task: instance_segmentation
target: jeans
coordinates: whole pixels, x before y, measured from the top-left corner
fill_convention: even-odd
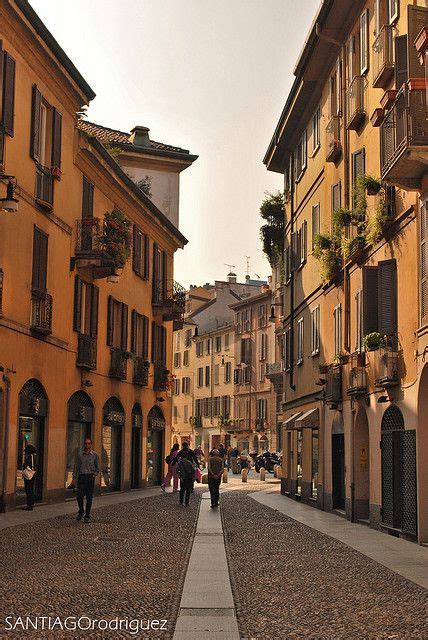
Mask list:
[[[28,480],[24,478],[24,486],[26,494],[26,498],[27,506],[29,507],[33,507],[35,502],[34,488],[35,480],[35,476],[30,480]]]
[[[185,504],[189,504],[190,494],[193,490],[193,479],[192,481],[184,480],[180,480],[180,504],[183,504],[183,499],[184,497]]]
[[[79,512],[82,516],[85,513],[86,517],[90,517],[93,496],[94,486],[94,482],[95,478],[93,474],[81,474],[78,479],[77,486],[77,500],[79,508]],[[84,497],[86,497],[86,513],[84,507]]]
[[[216,478],[208,476],[208,482],[211,499],[211,506],[215,507],[218,506],[219,502],[219,491],[221,480],[221,478],[216,479]]]

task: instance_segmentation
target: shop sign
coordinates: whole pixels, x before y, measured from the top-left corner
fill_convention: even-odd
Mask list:
[[[104,424],[109,426],[122,425],[124,424],[125,418],[124,414],[122,412],[114,411],[109,411],[105,414],[104,419]]]

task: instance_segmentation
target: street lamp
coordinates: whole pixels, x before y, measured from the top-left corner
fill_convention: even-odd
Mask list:
[[[0,174],[0,180],[8,180],[6,197],[0,199],[1,205],[1,209],[6,212],[12,213],[16,213],[18,210],[18,200],[14,196],[14,192],[16,188],[16,180],[13,176],[9,176]],[[15,184],[11,181],[15,179]]]

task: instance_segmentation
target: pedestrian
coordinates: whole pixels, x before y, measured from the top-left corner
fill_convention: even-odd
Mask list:
[[[33,445],[30,444],[26,446],[24,454],[24,460],[22,468],[22,474],[26,496],[26,501],[27,505],[24,510],[29,511],[33,510],[35,500],[34,489],[37,467],[37,459],[36,450]]]
[[[219,490],[224,467],[224,462],[219,453],[219,449],[213,449],[208,461],[208,482],[211,499],[211,508],[217,508],[219,503]]]
[[[195,468],[194,463],[191,458],[190,450],[188,449],[180,458],[177,463],[177,470],[180,480],[180,487],[179,500],[180,504],[183,504],[183,499],[186,506],[189,506],[190,495],[193,490],[193,486],[195,477]]]
[[[222,459],[225,464],[225,461],[227,453],[226,449],[223,443],[220,443],[218,449],[219,455]]]
[[[201,447],[199,445],[194,451],[196,457],[198,461],[199,465],[203,467],[205,463],[204,461],[205,455]]]
[[[177,456],[179,452],[179,443],[174,443],[169,455],[166,456],[165,461],[168,465],[168,471],[161,486],[161,490],[164,491],[166,486],[170,486],[171,482],[171,479],[173,479],[173,492],[178,491],[178,486],[179,480],[176,467],[173,462]]]
[[[77,486],[77,499],[79,511],[76,519],[80,521],[84,515],[84,522],[89,524],[93,496],[95,477],[100,472],[99,458],[97,453],[93,451],[91,438],[86,437],[84,441],[84,448],[82,452],[78,453],[75,463],[73,473],[73,484]],[[84,509],[84,499],[86,496],[86,509]]]
[[[189,446],[188,442],[184,441],[182,444],[182,448],[179,452],[172,463],[174,466],[178,463],[181,458],[186,457],[197,466],[199,467],[199,462],[195,453]]]

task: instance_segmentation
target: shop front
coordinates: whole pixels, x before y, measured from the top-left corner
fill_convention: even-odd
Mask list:
[[[119,400],[115,397],[111,397],[105,404],[103,408],[102,442],[101,461],[101,488],[103,492],[107,492],[120,490],[121,486],[122,466],[122,443],[125,420],[125,415],[123,407]]]
[[[132,428],[131,441],[131,489],[135,489],[141,487],[142,465],[142,429],[143,419],[141,407],[139,403],[135,403],[131,415]]]
[[[157,406],[153,406],[148,415],[148,422],[146,462],[146,485],[151,486],[160,485],[162,481],[164,465],[165,449],[165,419],[161,409]]]
[[[66,496],[73,497],[72,488],[69,488],[72,483],[74,466],[79,452],[83,450],[84,441],[86,437],[92,438],[93,412],[93,403],[87,394],[82,391],[78,391],[70,397],[68,404],[67,433],[65,482]]]

